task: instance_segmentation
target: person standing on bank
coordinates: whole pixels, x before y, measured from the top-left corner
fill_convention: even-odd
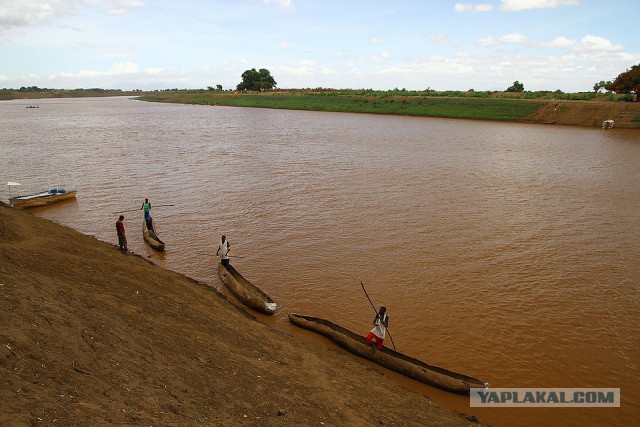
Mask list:
[[[124,215],[120,215],[118,220],[116,223],[116,227],[118,238],[119,247],[121,252],[123,253],[127,253],[128,249],[127,248],[127,242],[125,234],[124,219]]]
[[[229,260],[230,245],[228,240],[227,240],[225,235],[222,235],[220,244],[216,253],[216,256],[220,256],[220,262],[225,268],[229,269],[230,265]]]
[[[148,230],[153,230],[153,227],[151,215],[150,216],[151,204],[148,198],[145,198],[145,200],[142,205],[140,209],[144,209],[144,216],[147,226]]]
[[[386,313],[386,307],[382,306],[374,319],[373,323],[374,327],[367,336],[366,339],[367,346],[372,346],[372,340],[375,338],[378,350],[382,350],[385,337],[389,322],[389,317]]]

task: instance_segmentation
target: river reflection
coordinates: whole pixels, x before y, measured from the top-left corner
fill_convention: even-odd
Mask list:
[[[117,213],[125,212],[130,248],[159,264],[219,288],[214,256],[220,234],[229,236],[237,269],[285,307],[275,318],[263,320],[288,331],[286,311],[324,317],[360,333],[368,332],[373,313],[359,285],[362,280],[375,303],[388,306],[393,336],[398,350],[425,361],[483,379],[496,387],[621,387],[623,407],[614,409],[470,409],[467,399],[406,382],[441,402],[495,425],[633,425],[640,397],[638,366],[640,247],[640,135],[637,131],[592,129],[455,120],[144,103],[124,98],[40,100],[40,109],[26,110],[27,100],[0,103],[0,176],[3,181],[19,181],[36,187],[61,182],[78,186],[77,202],[31,210],[37,214],[114,244]],[[142,241],[140,204],[146,196],[157,206],[152,211],[159,234],[168,247],[163,257],[152,251]]]

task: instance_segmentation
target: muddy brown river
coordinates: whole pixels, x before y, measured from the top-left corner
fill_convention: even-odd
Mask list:
[[[22,191],[37,190],[60,183],[78,187],[78,200],[30,210],[35,214],[116,245],[115,222],[119,213],[125,211],[129,248],[158,264],[224,290],[216,275],[214,254],[221,234],[228,235],[236,268],[284,307],[276,316],[262,321],[310,340],[287,323],[287,311],[323,317],[365,335],[374,314],[359,284],[362,280],[374,303],[388,307],[391,334],[398,350],[418,359],[488,381],[492,387],[604,387],[621,389],[621,408],[469,408],[469,398],[451,395],[384,371],[386,375],[437,401],[496,426],[528,425],[537,426],[634,425],[640,414],[640,348],[640,133],[636,130],[587,128],[354,114],[145,103],[125,98],[39,99],[37,109],[26,109],[31,100],[0,101],[0,198],[9,198],[8,180],[22,182]],[[143,243],[141,202],[149,196],[158,233],[166,244],[166,253],[156,253]]]

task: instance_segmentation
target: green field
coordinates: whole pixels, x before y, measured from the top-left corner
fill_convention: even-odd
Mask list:
[[[385,114],[476,119],[516,121],[525,119],[546,102],[542,100],[512,99],[468,96],[460,97],[426,96],[407,96],[383,93],[354,93],[350,91],[315,92],[296,92],[240,93],[197,91],[178,91],[174,92],[158,92],[138,98],[144,101],[229,106],[341,112]]]

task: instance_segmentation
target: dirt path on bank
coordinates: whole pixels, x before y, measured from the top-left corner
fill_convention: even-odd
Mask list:
[[[134,254],[122,255],[116,247],[25,212],[0,206],[0,418],[0,426],[62,425],[66,426],[135,425],[220,425],[361,426],[370,425],[425,426],[476,425],[462,415],[431,402],[427,397],[408,390],[344,352],[304,343],[287,334],[271,328],[231,304],[214,289],[176,273],[161,268]]]

